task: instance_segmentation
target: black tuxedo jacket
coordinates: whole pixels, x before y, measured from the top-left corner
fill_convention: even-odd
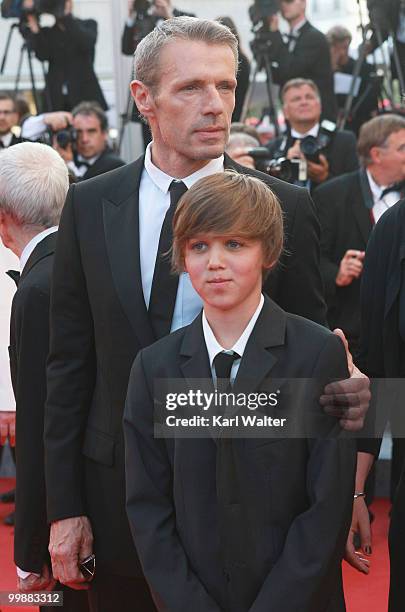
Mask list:
[[[278,65],[274,69],[274,80],[282,87],[288,80],[299,77],[313,80],[317,85],[321,93],[323,117],[335,121],[337,113],[337,106],[335,98],[329,46],[324,34],[318,30],[307,21],[299,32],[294,50],[290,53],[279,31],[268,33],[271,44],[269,51],[271,61]]]
[[[107,147],[100,157],[91,166],[80,180],[86,180],[115,169],[125,165],[125,162],[108,147]]]
[[[331,137],[332,138],[323,152],[329,163],[329,175],[327,180],[358,169],[359,163],[356,146],[356,139],[352,132],[344,130],[335,132]],[[267,145],[271,155],[277,157],[285,157],[288,151],[294,144],[296,140],[291,136],[291,132],[289,129],[286,134],[270,141]],[[313,184],[311,191],[312,193],[321,185]]]
[[[51,344],[48,365],[48,392],[45,429],[49,521],[85,514],[89,515],[93,527],[98,565],[104,564],[114,572],[132,575],[139,572],[125,511],[124,450],[122,430],[122,417],[131,365],[138,351],[155,341],[144,300],[140,273],[138,195],[139,185],[144,165],[142,157],[136,162],[90,180],[73,185],[70,189],[61,219],[55,262],[51,303]],[[226,157],[226,167],[258,176],[272,188],[281,201],[286,225],[286,249],[280,265],[266,283],[266,291],[285,309],[301,314],[322,324],[327,321],[319,268],[319,229],[312,201],[305,190],[237,165]]]
[[[348,249],[353,249],[365,251],[373,225],[370,209],[366,206],[367,202],[361,180],[362,173],[368,185],[368,181],[362,169],[339,177],[318,188],[314,194],[314,200],[316,204],[321,227],[321,271],[325,286],[326,298],[328,306],[328,321],[331,328],[341,327],[354,347],[357,351],[360,333],[360,289],[361,277],[345,287],[338,287],[335,282],[341,260]]]
[[[345,610],[340,573],[340,566],[351,516],[355,463],[355,440],[279,438],[232,439],[236,478],[216,479],[216,443],[211,437],[196,439],[154,438],[154,380],[162,379],[211,379],[211,374],[200,316],[191,324],[140,352],[131,371],[124,420],[126,452],[127,510],[135,543],[158,609],[172,612],[266,612],[270,610],[292,612],[320,612]],[[267,298],[246,347],[233,388],[234,393],[268,391],[278,378],[311,378],[316,381],[311,392],[302,397],[301,411],[319,413],[318,397],[326,381],[333,377],[347,377],[347,363],[342,344],[326,329],[294,315],[288,315]],[[339,426],[333,418],[321,416],[325,421],[324,433],[335,431]],[[283,403],[281,386],[277,416],[284,416],[288,410],[288,400]],[[229,480],[234,482],[226,500],[221,492],[228,488]]]
[[[13,133],[11,141],[9,146],[12,146],[18,144],[22,142],[22,139],[14,135]],[[0,144],[0,152],[2,148]]]
[[[12,380],[16,401],[16,435],[18,442],[16,449],[16,506],[14,548],[15,563],[23,570],[40,573],[48,555],[49,531],[46,516],[46,506],[43,434],[46,393],[46,361],[49,349],[49,309],[51,274],[57,235],[55,233],[44,238],[36,247],[24,267],[12,304],[10,335],[10,363]]]
[[[29,39],[38,60],[49,62],[49,69],[46,78],[46,84],[51,106],[50,110],[55,111],[65,109],[65,102],[62,90],[65,82],[68,90],[69,110],[83,100],[97,101],[105,111],[108,107],[93,67],[95,48],[97,37],[97,23],[94,19],[83,20],[70,16],[63,18],[63,30],[56,24],[52,27],[41,28],[38,34],[30,34]]]

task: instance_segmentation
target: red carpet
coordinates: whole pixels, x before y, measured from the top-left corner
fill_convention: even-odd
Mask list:
[[[16,591],[16,573],[13,561],[13,528],[3,525],[3,518],[13,510],[13,504],[4,504],[0,503],[0,592],[11,591]],[[39,607],[14,607],[1,605],[0,612],[37,612]],[[0,494],[13,488],[15,483],[15,479],[0,479]]]
[[[347,612],[387,612],[387,599],[389,580],[389,570],[387,540],[389,504],[387,500],[377,500],[372,508],[375,514],[375,520],[373,524],[373,544],[372,567],[370,574],[366,576],[359,573],[344,563],[344,575],[345,593],[347,605]],[[0,591],[15,591],[16,585],[15,568],[13,562],[13,529],[2,524],[2,520],[12,509],[13,505],[0,504]],[[0,606],[0,612],[37,612],[38,608],[34,607],[8,607]],[[0,493],[11,489],[14,485],[14,479],[0,479]]]
[[[345,590],[345,596],[347,604],[347,612],[386,612],[388,605],[389,575],[389,563],[387,539],[388,529],[388,514],[390,507],[388,500],[380,499],[373,504],[372,509],[375,515],[375,519],[372,525],[373,543],[373,552],[371,560],[371,570],[368,576],[361,574],[352,568],[347,563],[343,564],[343,570]]]

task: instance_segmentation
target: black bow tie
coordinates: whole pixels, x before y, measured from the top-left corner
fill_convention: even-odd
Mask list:
[[[18,286],[20,278],[20,272],[15,270],[8,270],[6,273],[15,283]]]
[[[388,187],[383,190],[381,194],[380,199],[382,199],[388,194],[392,192],[399,192],[401,195],[403,191],[404,193],[405,187],[405,180],[395,183]]]

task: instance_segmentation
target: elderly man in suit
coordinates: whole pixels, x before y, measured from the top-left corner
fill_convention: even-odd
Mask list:
[[[321,270],[325,285],[328,308],[328,322],[332,328],[339,327],[346,333],[352,353],[357,353],[360,333],[360,284],[363,267],[364,254],[371,231],[383,213],[401,198],[401,191],[405,189],[405,119],[399,116],[386,114],[372,119],[361,127],[358,148],[362,164],[362,169],[342,175],[318,188],[314,194],[314,200],[317,207],[321,226]]]
[[[45,432],[48,509],[51,531],[50,548],[55,576],[75,588],[83,587],[84,578],[77,569],[77,560],[88,556],[94,548],[98,560],[94,593],[99,610],[154,610],[131,537],[125,510],[124,444],[122,418],[131,364],[139,350],[164,335],[191,322],[200,311],[202,304],[185,273],[178,281],[170,272],[170,265],[163,255],[171,246],[171,223],[178,198],[200,178],[231,168],[244,173],[257,174],[232,162],[223,152],[228,138],[236,88],[237,40],[228,28],[216,22],[179,16],[165,21],[139,43],[135,56],[135,77],[131,88],[138,110],[149,122],[154,140],[139,160],[93,180],[71,186],[61,221],[54,271],[51,316],[52,339],[48,369],[48,391]],[[273,178],[257,173],[280,198],[286,221],[286,254],[266,285],[266,290],[285,308],[324,324],[325,313],[318,257],[318,224],[308,192]],[[344,416],[343,425],[355,428],[364,416],[364,405],[355,406]],[[363,378],[348,379],[349,388],[368,398],[368,389]],[[334,404],[333,389],[326,402]]]
[[[46,362],[49,346],[49,304],[51,272],[56,241],[57,227],[69,184],[67,170],[60,156],[49,147],[41,144],[21,143],[0,154],[0,236],[3,244],[20,259],[21,276],[14,275],[18,287],[12,302],[10,330],[10,360],[11,374],[16,403],[17,469],[15,537],[15,560],[17,567],[19,589],[24,592],[49,589],[56,584],[50,569],[48,550],[49,530],[46,515],[46,503],[44,469],[43,425],[46,394]],[[65,596],[64,610],[87,610],[87,599],[80,593],[73,593],[67,589]]]

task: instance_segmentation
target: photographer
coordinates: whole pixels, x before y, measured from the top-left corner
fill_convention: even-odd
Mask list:
[[[367,0],[371,23],[374,33],[369,46],[369,50],[372,51],[378,47],[380,43],[384,41],[392,34],[394,43],[398,54],[399,64],[402,70],[401,78],[405,78],[405,0]],[[396,62],[392,62],[393,74],[394,78],[398,78]],[[378,39],[381,34],[381,40]],[[377,36],[377,29],[379,33]]]
[[[173,17],[184,16],[194,17],[194,14],[184,12],[172,7],[172,0],[153,0],[151,3],[146,0],[128,0],[128,18],[125,25],[122,37],[122,53],[126,55],[133,55],[138,44],[156,25],[159,21],[168,19]]]
[[[372,118],[378,111],[378,97],[380,86],[378,79],[375,73],[375,68],[365,61],[362,65],[359,75],[361,80],[357,94],[353,99],[352,111],[346,123],[347,127],[357,134],[362,124]],[[355,60],[349,56],[349,50],[352,39],[352,36],[349,30],[343,26],[338,25],[333,27],[327,32],[326,37],[330,46],[331,59],[332,63],[332,70],[337,77],[344,75],[353,75],[356,64]],[[339,109],[339,111],[343,111],[347,97],[347,93],[335,93]],[[335,92],[336,90],[336,78],[335,79]]]
[[[358,160],[356,150],[356,141],[353,133],[346,131],[336,131],[334,124],[328,121],[321,122],[321,116],[322,108],[319,90],[313,81],[306,79],[293,79],[284,85],[282,92],[283,112],[288,124],[288,129],[286,134],[272,141],[267,145],[271,156],[276,159],[281,158],[286,158],[290,160],[300,159],[306,162],[308,185],[312,192],[318,185],[334,177],[358,168]],[[309,144],[311,151],[307,149]]]
[[[99,105],[93,102],[82,102],[69,113],[64,111],[52,113],[48,113],[27,119],[24,124],[22,134],[25,139],[34,141],[38,140],[52,144],[65,161],[77,180],[85,180],[125,165],[124,161],[116,155],[108,145],[108,121],[106,115]]]
[[[268,38],[270,44],[268,48],[269,58],[273,64],[274,68],[273,76],[276,83],[283,87],[285,83],[291,79],[299,77],[313,80],[321,91],[323,114],[324,118],[336,120],[337,108],[333,87],[333,79],[328,44],[325,35],[311,25],[306,18],[306,0],[280,0],[280,6],[281,14],[288,23],[290,28],[289,35],[283,36],[279,30],[279,17],[276,13],[268,17],[267,24],[269,29]]]
[[[24,7],[28,29],[27,39],[37,58],[41,61],[49,61],[49,68],[46,78],[46,85],[50,107],[46,110],[54,110],[58,109],[69,110],[84,99],[96,100],[103,109],[107,110],[107,104],[95,74],[93,66],[97,36],[97,23],[94,19],[82,20],[74,17],[72,13],[72,0],[65,0],[60,11],[55,10],[56,21],[52,27],[40,27],[35,7],[34,0],[24,0]]]

